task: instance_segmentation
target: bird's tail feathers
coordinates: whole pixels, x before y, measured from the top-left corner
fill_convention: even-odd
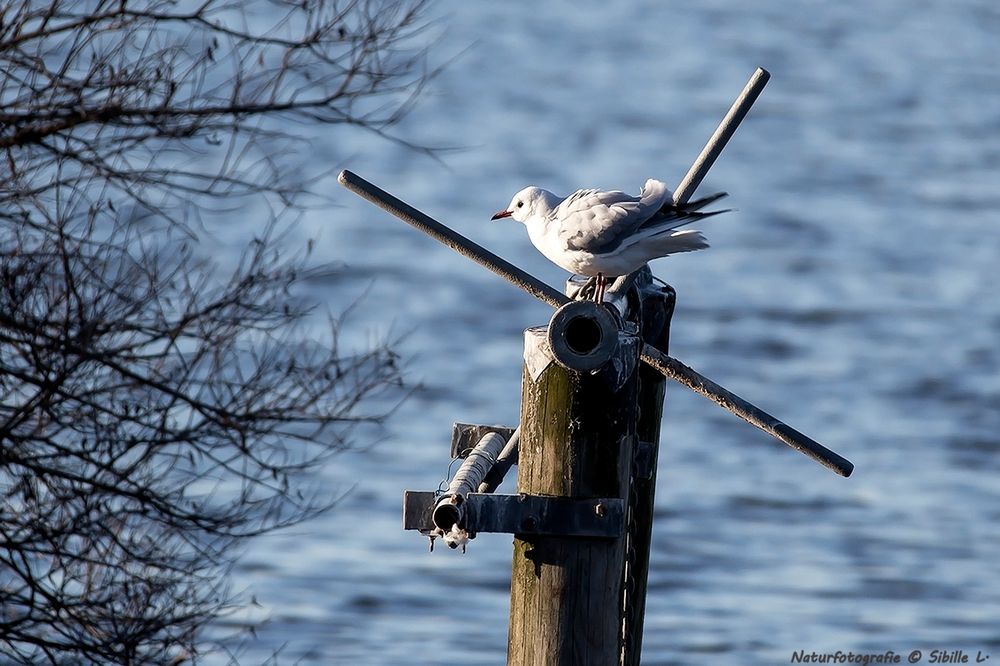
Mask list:
[[[702,232],[695,230],[683,230],[657,236],[649,240],[649,249],[654,250],[657,256],[665,256],[669,254],[694,251],[710,247]]]
[[[707,212],[678,210],[677,209],[659,213],[645,222],[639,227],[639,231],[643,231],[651,235],[658,235],[675,230],[690,223],[708,218],[729,211],[728,209]]]
[[[681,219],[692,220],[707,216],[731,211],[731,209],[722,210],[701,214],[697,212],[723,198],[728,196],[728,192],[719,192],[681,204],[673,202],[673,194],[664,182],[654,179],[648,179],[640,191],[640,198],[645,202],[652,202],[658,199],[665,200],[659,209],[659,213]]]
[[[664,212],[670,211],[689,212],[697,211],[727,196],[727,192],[720,192],[682,204],[675,204],[671,202],[664,206],[661,210]],[[719,212],[729,212],[728,211],[717,211]]]

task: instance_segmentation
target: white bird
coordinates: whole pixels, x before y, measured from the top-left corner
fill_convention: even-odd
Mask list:
[[[728,211],[698,212],[704,207],[724,197],[727,193],[719,193],[684,204],[674,204],[670,190],[663,182],[649,178],[636,198],[620,191],[579,190],[564,198],[538,187],[526,187],[516,194],[507,208],[493,215],[492,220],[510,217],[526,226],[531,243],[550,261],[573,273],[596,278],[595,301],[602,302],[607,277],[625,275],[640,268],[650,260],[676,253],[698,250],[709,246],[701,231],[677,229],[693,221]]]

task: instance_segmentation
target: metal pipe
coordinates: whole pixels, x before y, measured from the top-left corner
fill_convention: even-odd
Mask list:
[[[643,344],[642,359],[667,377],[684,385],[807,456],[843,476],[850,476],[854,466],[847,460],[703,376],[648,344]],[[357,175],[345,170],[339,175],[339,182],[347,188],[487,268],[543,301],[557,307],[569,302],[569,298],[529,274],[394,197]]]
[[[673,198],[675,203],[682,204],[689,200],[758,97],[770,78],[770,74],[762,68],[757,68],[743,90],[737,98],[681,182],[675,190]]]
[[[456,473],[449,486],[448,490],[433,510],[432,519],[435,525],[444,532],[449,532],[455,524],[462,528],[465,496],[476,491],[484,478],[495,463],[506,443],[503,437],[495,432],[489,432],[482,437]]]
[[[548,340],[551,354],[559,364],[566,368],[580,372],[596,371],[606,365],[615,355],[619,346],[619,324],[607,308],[588,300],[578,300],[562,306],[553,314],[548,326]]]
[[[846,477],[850,476],[854,467],[851,462],[721,386],[701,375],[691,368],[646,343],[642,350],[642,359],[663,374],[703,396],[794,449],[840,475]]]
[[[541,300],[554,307],[563,305],[571,300],[565,295],[479,245],[346,169],[339,174],[338,180],[344,187],[418,229],[466,257],[506,279]]]
[[[501,452],[498,457],[496,462],[486,475],[478,488],[478,493],[493,493],[502,482],[510,467],[518,462],[519,454],[520,426],[513,433]]]

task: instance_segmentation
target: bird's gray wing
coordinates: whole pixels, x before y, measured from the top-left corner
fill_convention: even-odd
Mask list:
[[[669,195],[669,190],[660,181],[648,180],[638,198],[619,191],[579,190],[568,197],[553,210],[552,217],[560,224],[559,235],[568,250],[582,250],[597,254],[612,252],[652,217],[657,215]]]

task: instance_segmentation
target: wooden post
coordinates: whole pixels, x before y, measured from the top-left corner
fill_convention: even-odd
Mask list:
[[[639,343],[635,336],[620,334],[619,356],[610,363],[629,369],[618,387],[608,372],[591,373],[572,370],[556,363],[538,364],[537,357],[548,354],[545,328],[525,332],[525,357],[536,362],[526,362],[523,376],[518,484],[518,492],[572,498],[628,498],[637,417],[638,365]],[[591,664],[597,666],[619,664],[623,652],[624,536],[612,539],[515,535],[512,571],[508,666]]]

